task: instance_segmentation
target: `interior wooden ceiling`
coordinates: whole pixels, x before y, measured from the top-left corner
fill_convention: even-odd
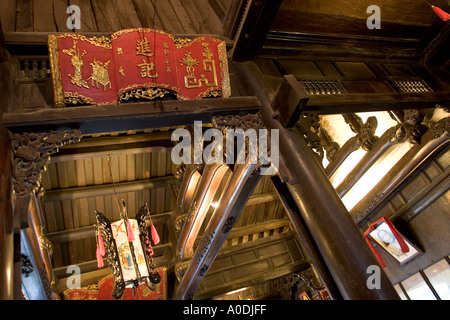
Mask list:
[[[346,0],[333,1],[319,0],[308,0],[304,1],[298,0],[284,0],[270,30],[330,35],[384,37],[408,39],[419,39],[433,23],[436,17],[430,6],[421,0],[410,1],[406,0],[376,1],[366,0],[362,1]],[[376,5],[380,7],[381,15],[381,29],[368,29],[365,22],[373,13],[367,13],[367,8],[371,5]],[[445,5],[446,0],[436,0],[435,5]]]

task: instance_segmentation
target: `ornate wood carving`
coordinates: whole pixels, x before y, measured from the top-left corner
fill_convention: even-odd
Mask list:
[[[386,201],[389,197],[400,185],[406,179],[427,159],[444,146],[449,144],[448,136],[450,132],[450,117],[447,117],[432,125],[424,135],[420,144],[416,144],[403,158],[400,162],[396,164],[380,182],[368,193],[366,197],[355,206],[350,212],[351,215],[356,224],[360,225],[364,221],[369,218],[380,205]]]
[[[333,162],[335,160],[337,152],[338,152],[340,148],[339,144],[336,143],[322,127],[319,127],[319,131],[318,134],[321,140],[321,143],[326,153],[326,156],[329,162]]]
[[[344,114],[343,116],[345,120],[349,125],[352,131],[356,133],[357,137],[355,148],[355,150],[359,149],[360,147],[367,151],[371,150],[372,146],[379,139],[374,135],[378,124],[376,117],[369,117],[364,124],[361,118],[355,114]]]
[[[117,249],[116,243],[114,239],[110,223],[108,219],[100,212],[96,211],[96,218],[99,231],[103,239],[105,248],[106,256],[108,263],[110,269],[111,269],[113,277],[113,290],[112,294],[114,299],[120,299],[125,291],[125,283],[122,272]]]
[[[152,249],[150,244],[151,234],[150,228],[151,226],[151,222],[150,211],[146,202],[139,210],[136,215],[136,219],[138,223],[140,232],[140,240],[143,247],[144,254],[149,274],[148,279],[146,276],[145,280],[148,287],[153,290],[155,289],[157,284],[162,280],[159,274],[156,269],[156,266],[152,257],[149,253]]]
[[[193,260],[199,263],[203,260],[202,259],[208,250],[213,240],[215,235],[215,231],[212,231],[211,233],[204,235],[203,236],[200,243],[199,244],[194,256]]]
[[[69,131],[53,131],[38,133],[32,132],[30,133],[14,134],[12,142],[12,147],[14,154],[14,191],[17,197],[27,195],[40,188],[40,173],[45,170],[51,155],[59,151],[62,146],[71,143],[79,142],[81,136],[81,132],[77,130]]]
[[[408,109],[404,111],[404,120],[402,126],[398,129],[397,134],[397,139],[401,142],[406,140],[412,143],[419,143],[423,135],[428,129],[425,125],[421,124],[424,118],[420,110],[416,109]]]
[[[29,277],[29,276],[34,270],[34,268],[27,255],[21,254],[22,273],[22,274],[26,275],[25,276],[25,277]]]
[[[304,138],[308,145],[320,162],[322,162],[324,155],[324,151],[319,134],[319,129],[320,127],[319,122],[319,118],[318,113],[308,112],[303,112],[299,119],[296,123],[296,127]]]
[[[244,130],[252,128],[256,130],[260,129],[264,129],[265,127],[259,113],[250,113],[245,115],[216,115],[212,117],[212,122],[214,126],[222,131],[222,133],[225,133],[226,129],[242,129]]]

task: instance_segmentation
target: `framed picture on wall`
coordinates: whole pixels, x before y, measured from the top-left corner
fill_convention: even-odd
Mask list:
[[[383,249],[388,253],[402,265],[407,263],[422,253],[422,251],[420,250],[405,237],[399,232],[394,228],[392,224],[385,221],[380,221],[373,230],[369,232],[369,236],[377,245]],[[409,250],[402,250],[401,246],[400,241],[404,241]]]

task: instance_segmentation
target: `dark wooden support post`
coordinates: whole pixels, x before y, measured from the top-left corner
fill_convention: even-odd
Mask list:
[[[11,150],[13,155],[13,160],[5,154],[5,156],[1,158],[10,160],[13,167],[9,173],[8,180],[1,181],[12,181],[14,193],[13,218],[11,222],[14,233],[14,266],[15,270],[14,279],[14,299],[22,299],[21,286],[20,233],[22,229],[30,228],[29,212],[30,208],[30,201],[41,188],[40,181],[40,174],[46,167],[50,159],[50,155],[55,154],[63,145],[79,141],[81,137],[81,133],[76,130],[68,132],[51,132],[14,134],[10,146],[7,150]],[[40,276],[45,283],[49,284],[48,280],[43,278],[49,276],[49,272],[50,268],[48,259],[46,269],[42,271],[48,274]],[[51,300],[51,287],[46,288],[47,297]],[[34,220],[32,224],[33,229],[43,225],[41,220],[36,227]],[[11,197],[12,190],[10,190],[8,197]]]
[[[342,299],[338,289],[317,247],[313,240],[311,235],[306,227],[301,215],[287,187],[278,176],[271,176],[272,182],[283,206],[286,211],[295,230],[299,236],[301,242],[313,266],[316,270],[323,284],[326,288],[329,295],[333,300],[338,300]]]
[[[207,213],[217,190],[221,183],[223,177],[228,170],[228,166],[225,164],[209,164],[204,167],[203,173],[198,184],[197,190],[192,200],[191,205],[178,241],[176,253],[177,259],[180,261],[192,258],[194,251],[194,244]]]
[[[256,138],[261,134],[261,129],[265,129],[258,113],[243,116],[231,115],[213,117],[212,122],[215,127],[221,130],[224,137],[226,136],[226,146],[227,160],[233,155],[234,159],[233,171],[225,185],[217,206],[210,219],[192,259],[188,264],[187,268],[178,286],[177,299],[188,300],[193,299],[194,295],[204,276],[218,254],[226,239],[260,179],[262,174],[266,174],[266,164],[256,161],[251,155],[250,148],[256,146],[255,142],[249,135],[247,140],[244,133],[242,149],[239,145],[239,137],[237,145],[228,141],[236,131],[244,131],[252,129],[259,133]],[[210,178],[200,182],[204,190],[200,189],[196,192],[202,196],[202,192],[207,192],[210,186],[208,182]],[[223,176],[225,166],[214,165],[209,167],[218,171],[214,176]],[[245,160],[244,164],[237,160],[238,154],[244,150]],[[178,274],[183,272],[184,266],[180,264],[177,271]],[[267,142],[268,155],[271,151],[272,143]],[[237,146],[237,152],[232,151]],[[220,180],[212,183],[219,184]],[[207,194],[204,198],[212,196]],[[271,139],[271,135],[266,137]],[[213,185],[213,189],[218,187]]]
[[[13,166],[11,146],[11,139],[10,134],[4,127],[2,123],[0,123],[0,208],[0,300],[12,300],[14,297],[13,287],[14,287],[13,277],[14,259],[13,221],[12,206],[12,186]]]
[[[248,199],[261,177],[255,170],[260,166],[257,164],[249,164],[248,162],[245,164],[237,165],[237,168],[230,178],[219,201],[218,207],[216,208],[196,250],[194,256],[185,273],[178,288],[177,298],[181,300],[191,300],[200,283],[214,260],[245,205]]]
[[[399,299],[398,295],[383,270],[380,268],[379,277],[380,289],[369,289],[367,285],[368,278],[367,267],[374,265],[379,266],[377,260],[364,240],[360,231],[356,225],[313,154],[304,139],[296,129],[284,128],[278,121],[273,118],[274,112],[271,105],[272,100],[264,83],[264,76],[254,63],[243,63],[236,66],[244,82],[248,85],[248,89],[254,92],[258,97],[261,103],[261,113],[265,126],[269,129],[278,129],[280,140],[280,165],[282,177],[288,177],[287,186],[330,272],[343,298],[351,300],[358,300]]]
[[[232,60],[240,62],[251,60],[257,56],[262,47],[270,28],[271,23],[275,17],[281,4],[282,0],[251,0],[247,5],[247,7],[244,13],[243,24],[238,32],[237,38],[233,50]]]

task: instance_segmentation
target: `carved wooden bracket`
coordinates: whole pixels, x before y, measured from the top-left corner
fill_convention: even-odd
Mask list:
[[[411,143],[417,144],[421,142],[420,141],[423,135],[428,129],[425,125],[421,124],[424,118],[420,110],[416,109],[408,109],[403,111],[404,117],[403,115],[403,120],[402,125],[397,131],[396,135],[399,142],[402,142],[406,140]]]
[[[304,138],[308,145],[320,162],[322,162],[324,155],[324,149],[322,145],[322,141],[319,135],[319,131],[320,127],[318,113],[310,112],[303,112],[299,119],[296,123],[296,127]]]
[[[361,118],[355,114],[344,114],[343,116],[345,120],[350,126],[351,130],[357,134],[355,142],[355,147],[354,145],[355,150],[361,148],[367,151],[371,150],[372,146],[379,138],[375,136],[375,132],[378,124],[376,117],[369,117],[364,124]]]
[[[32,132],[30,133],[14,134],[12,142],[12,147],[14,155],[14,170],[13,174],[14,180],[14,191],[17,196],[23,196],[28,195],[40,188],[40,176],[42,171],[45,170],[51,155],[59,151],[59,148],[67,144],[79,142],[82,133],[78,130],[72,130],[70,131],[53,131],[38,133]]]

